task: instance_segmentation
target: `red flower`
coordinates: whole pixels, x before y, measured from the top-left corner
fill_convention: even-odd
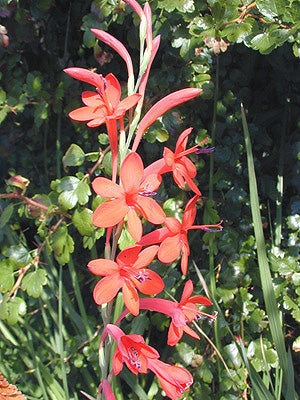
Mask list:
[[[141,95],[139,94],[134,94],[120,101],[121,95],[121,88],[117,79],[112,73],[108,74],[105,78],[100,74],[81,68],[66,68],[64,71],[74,78],[88,83],[96,87],[96,92],[86,91],[82,93],[82,100],[85,106],[74,110],[69,113],[70,118],[77,121],[88,121],[87,126],[92,127],[96,127],[106,123],[112,154],[112,177],[114,182],[116,181],[117,167],[118,141],[117,120],[122,119],[127,111],[136,105]]]
[[[123,117],[126,111],[135,106],[141,96],[138,94],[134,94],[120,101],[121,95],[121,89],[120,84],[117,79],[112,73],[108,74],[105,78],[100,74],[81,68],[74,68],[66,68],[64,71],[65,72],[74,78],[88,83],[96,87],[96,92],[86,91],[82,93],[82,100],[85,106],[72,111],[69,114],[70,118],[77,121],[90,121],[86,124],[90,127],[96,127],[101,125],[105,122],[107,117],[109,117],[117,120]]]
[[[187,203],[181,224],[176,218],[170,217],[165,218],[165,227],[158,229],[144,236],[139,242],[142,246],[145,246],[156,243],[161,243],[158,253],[158,259],[164,263],[169,263],[175,261],[182,252],[181,265],[182,274],[187,275],[188,258],[190,251],[187,236],[188,230],[197,229],[214,232],[222,230],[221,222],[215,225],[193,225],[196,215],[195,203],[200,196],[196,195]]]
[[[200,340],[200,336],[187,325],[193,321],[205,317],[215,320],[217,313],[214,316],[198,310],[196,304],[200,304],[208,306],[212,305],[211,301],[207,298],[203,296],[197,296],[191,297],[193,290],[193,284],[191,280],[188,280],[185,285],[180,302],[179,303],[165,299],[155,298],[146,298],[140,300],[140,309],[155,311],[168,315],[172,318],[168,334],[168,345],[173,346],[179,342],[184,332],[196,339]],[[127,314],[130,310],[125,310],[120,316],[116,322],[117,325]]]
[[[130,311],[135,316],[139,314],[139,298],[137,289],[142,293],[148,295],[152,295],[160,293],[164,287],[163,281],[158,274],[151,270],[146,268],[153,260],[158,250],[158,246],[151,246],[141,251],[141,246],[136,245],[128,247],[117,255],[116,262],[106,259],[96,259],[89,262],[88,267],[93,274],[97,275],[104,276],[96,285],[94,289],[93,296],[95,301],[98,305],[110,302],[116,295],[118,291],[122,288],[123,296],[125,305]]]
[[[120,176],[121,186],[104,177],[99,177],[94,180],[92,184],[94,190],[97,194],[110,200],[106,201],[98,206],[93,215],[93,222],[95,226],[105,228],[114,226],[123,220],[127,216],[127,221],[129,232],[135,241],[140,241],[142,234],[142,224],[138,216],[137,211],[145,218],[153,224],[162,224],[165,219],[165,213],[154,199],[148,196],[154,195],[161,182],[161,177],[156,174],[150,175],[143,180],[144,169],[142,159],[138,154],[133,152],[128,155],[123,162],[120,169]]]
[[[125,335],[123,331],[116,326],[111,324],[107,324],[105,328],[115,341],[116,341],[117,347],[113,357],[113,370],[115,375],[117,375],[122,371],[124,361],[129,370],[136,375],[139,373],[147,373],[148,367],[148,360],[151,358],[159,359],[159,353],[155,349],[150,346],[146,345],[143,337],[139,335],[131,334],[133,335]],[[103,335],[102,341],[104,337]]]
[[[117,347],[113,357],[113,370],[116,375],[120,373],[123,367],[124,361],[127,366],[134,374],[143,373],[147,373],[148,369],[155,373],[163,389],[168,397],[175,400],[182,397],[183,392],[187,391],[189,387],[193,382],[193,378],[191,374],[181,366],[172,366],[159,360],[159,354],[153,347],[146,345],[142,336],[138,335],[125,335],[121,329],[114,325],[108,324],[105,328],[117,343]]]
[[[165,147],[164,150],[163,158],[148,166],[145,170],[144,175],[146,176],[154,173],[163,174],[172,171],[173,173],[174,180],[178,186],[184,189],[186,183],[194,192],[200,196],[201,193],[195,184],[192,179],[196,176],[197,171],[195,166],[190,159],[185,156],[189,154],[201,152],[211,152],[211,149],[206,149],[202,151],[199,148],[200,145],[206,142],[208,138],[203,141],[198,145],[194,146],[187,150],[186,149],[189,134],[190,134],[193,128],[188,128],[179,135],[174,154],[169,148]]]
[[[176,366],[167,364],[159,360],[155,359],[149,359],[148,367],[157,377],[160,383],[162,388],[166,394],[169,398],[175,400],[182,397],[183,393],[188,390],[193,383],[193,378],[191,374],[187,370],[180,366]]]

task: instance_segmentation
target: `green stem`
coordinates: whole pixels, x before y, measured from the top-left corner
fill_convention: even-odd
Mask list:
[[[276,208],[275,231],[275,246],[279,248],[281,244],[282,224],[282,210],[283,188],[283,180],[284,158],[284,151],[285,139],[287,123],[288,109],[288,105],[286,105],[285,110],[282,130],[281,133],[279,153],[279,162],[277,182],[277,191]]]
[[[69,400],[69,393],[67,380],[67,376],[65,367],[64,354],[63,332],[63,325],[62,304],[62,285],[63,287],[62,280],[62,267],[60,264],[59,271],[59,278],[58,299],[58,317],[59,339],[59,350],[60,354],[61,368],[63,384],[65,395],[66,400]]]
[[[215,144],[216,128],[217,108],[217,104],[219,93],[219,58],[220,57],[216,56],[216,77],[214,97],[213,116],[212,125],[211,140],[211,144],[213,148]],[[210,289],[213,297],[216,298],[216,280],[214,268],[214,235],[209,235],[209,260],[210,282]],[[214,152],[210,156],[209,184],[209,200],[213,201],[213,189],[214,167]],[[221,348],[219,320],[217,319],[214,325],[214,332],[215,336],[216,346],[219,350]],[[217,363],[218,375],[220,381],[221,378],[221,366],[218,358]]]
[[[75,294],[79,309],[80,314],[84,322],[87,334],[89,339],[93,337],[93,333],[90,326],[83,301],[80,288],[78,283],[77,274],[74,265],[72,257],[71,257],[69,262],[68,264],[73,286],[74,288]]]

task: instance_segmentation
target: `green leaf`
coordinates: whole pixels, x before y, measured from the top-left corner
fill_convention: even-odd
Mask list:
[[[23,316],[24,314],[25,316],[26,310],[27,308],[26,303],[23,299],[19,297],[14,297],[16,298],[10,299],[7,303],[7,315],[5,319],[6,319],[9,325],[13,325],[17,323],[19,315]]]
[[[1,293],[5,293],[9,292],[12,288],[14,284],[15,281],[14,276],[14,271],[13,266],[9,260],[3,260],[1,261],[0,262],[0,291]]]
[[[131,236],[128,231],[127,224],[123,229],[118,242],[118,247],[119,245],[120,250],[122,250],[127,247],[131,245],[134,245],[135,243],[134,239]]]
[[[181,12],[184,13],[190,13],[194,11],[195,9],[193,0],[158,0],[158,8],[164,9],[168,12],[172,12],[176,9]]]
[[[56,191],[60,194],[58,200],[62,207],[68,210],[74,208],[76,205],[78,203],[82,205],[87,203],[91,194],[90,186],[83,180],[81,180],[76,177],[72,176],[62,178],[56,187]]]
[[[93,211],[87,208],[77,208],[74,212],[73,216],[72,217],[72,221],[74,225],[80,234],[80,235],[85,236],[92,236],[95,229],[95,228],[92,222]]]
[[[270,21],[272,21],[277,17],[281,16],[283,14],[286,4],[285,0],[257,0],[256,2],[256,6],[259,11],[264,17]]]
[[[51,237],[51,242],[54,253],[54,255],[57,261],[62,265],[64,265],[69,262],[70,258],[70,254],[73,253],[74,249],[74,242],[72,238],[68,233],[67,226],[65,225],[60,225]]]
[[[4,251],[4,255],[14,262],[18,267],[23,267],[30,263],[31,257],[31,256],[27,248],[26,248],[21,244],[17,245],[15,245],[11,246],[7,249]]]
[[[14,209],[14,206],[11,204],[9,204],[4,210],[1,215],[0,218],[0,229],[2,229],[9,221]]]
[[[76,144],[71,144],[71,145],[66,152],[62,160],[64,167],[65,171],[67,167],[78,166],[82,165],[85,159],[85,154],[83,150]]]
[[[40,296],[42,290],[42,286],[46,284],[47,280],[46,275],[46,271],[42,269],[38,269],[38,270],[31,272],[27,273],[25,277],[23,278],[21,286],[23,290],[27,291],[28,295],[37,298]]]

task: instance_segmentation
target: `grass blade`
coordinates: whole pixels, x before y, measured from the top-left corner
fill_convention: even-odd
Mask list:
[[[278,354],[280,365],[284,374],[284,380],[286,388],[286,398],[291,400],[295,398],[293,394],[291,398],[287,396],[291,389],[287,390],[289,386],[289,376],[291,372],[288,368],[287,352],[286,351],[281,319],[277,304],[270,271],[263,232],[258,196],[257,185],[250,137],[244,109],[242,104],[241,108],[242,112],[242,121],[246,147],[247,155],[249,182],[250,200],[254,231],[257,247],[257,253],[260,276],[266,311],[269,319],[270,328],[273,340]],[[294,389],[290,392],[294,393]]]

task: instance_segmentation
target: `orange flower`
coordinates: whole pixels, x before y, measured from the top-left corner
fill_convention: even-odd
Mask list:
[[[122,287],[124,302],[126,306],[134,316],[139,315],[139,298],[137,289],[142,293],[148,295],[152,295],[160,293],[164,287],[163,281],[158,274],[151,270],[146,268],[153,260],[157,253],[158,246],[151,246],[141,251],[142,246],[136,245],[125,248],[116,258],[116,262],[106,259],[96,259],[89,262],[88,267],[91,272],[96,275],[105,276],[96,285],[94,289],[93,296],[95,301],[98,305],[110,302]]]
[[[188,128],[179,135],[174,153],[169,148],[165,147],[164,150],[163,158],[153,163],[146,168],[144,172],[145,176],[156,173],[161,175],[162,174],[172,171],[174,180],[179,187],[185,189],[185,182],[194,193],[200,196],[201,193],[195,184],[192,179],[196,176],[197,171],[195,166],[190,159],[185,156],[192,153],[200,154],[198,153],[209,153],[214,150],[211,148],[206,148],[202,149],[198,146],[208,141],[208,137],[198,145],[192,147],[186,150],[187,143],[189,134],[190,134],[193,128]]]
[[[144,236],[139,242],[142,246],[145,246],[156,243],[161,243],[158,253],[158,259],[164,263],[169,263],[175,261],[180,255],[182,252],[181,265],[182,274],[187,275],[188,257],[190,253],[190,250],[187,237],[188,230],[199,229],[206,231],[217,232],[222,230],[221,222],[215,225],[193,225],[196,215],[196,211],[195,204],[199,197],[197,194],[187,203],[181,224],[176,218],[170,217],[165,218],[165,227],[158,229]]]
[[[144,169],[142,159],[137,153],[133,152],[128,155],[123,162],[120,169],[120,176],[121,186],[104,177],[99,177],[94,180],[92,184],[94,190],[97,194],[110,200],[104,202],[98,206],[93,215],[93,222],[95,226],[107,228],[114,226],[124,220],[126,215],[129,232],[135,241],[140,241],[142,234],[142,223],[138,216],[137,211],[152,224],[162,224],[165,219],[165,213],[154,199],[148,196],[154,195],[161,182],[161,177],[156,174],[150,175],[143,180]]]
[[[169,328],[167,345],[173,346],[179,342],[184,332],[196,339],[201,340],[197,333],[192,330],[187,324],[191,323],[192,321],[204,318],[210,318],[215,321],[217,314],[216,312],[214,316],[198,310],[196,304],[200,304],[208,306],[212,305],[211,301],[207,298],[203,296],[197,296],[191,297],[193,290],[193,284],[191,280],[188,280],[185,284],[181,299],[179,303],[165,299],[155,298],[148,298],[140,299],[140,305],[139,303],[140,310],[143,309],[162,313],[171,316],[172,320]],[[116,325],[120,323],[123,318],[128,314],[129,310],[125,309],[116,322]]]
[[[156,359],[149,359],[148,367],[157,377],[163,390],[169,398],[175,400],[182,397],[183,393],[188,390],[193,383],[193,378],[191,374],[187,370],[180,366],[170,365]]]
[[[113,357],[113,370],[116,375],[120,373],[123,367],[124,362],[130,371],[136,375],[139,373],[147,373],[148,369],[155,373],[162,387],[168,397],[174,400],[182,397],[183,392],[187,391],[190,386],[193,382],[193,376],[185,369],[183,367],[170,365],[158,360],[159,354],[154,348],[146,344],[142,336],[133,334],[131,335],[125,335],[121,329],[114,325],[109,324],[105,326],[108,332],[117,343],[117,347]]]
[[[88,121],[87,126],[92,127],[97,127],[106,123],[112,154],[112,161],[113,181],[116,181],[117,167],[118,141],[117,120],[123,120],[126,111],[130,109],[136,105],[141,96],[140,94],[134,94],[120,101],[121,95],[121,89],[120,84],[117,79],[112,73],[108,74],[105,78],[101,75],[83,68],[74,68],[66,68],[64,71],[74,78],[88,83],[96,87],[96,92],[86,91],[82,93],[82,100],[85,106],[74,110],[69,113],[70,118],[77,121]]]
[[[72,111],[69,114],[70,118],[77,121],[90,121],[86,124],[90,127],[96,127],[101,125],[106,122],[106,116],[117,120],[123,117],[126,111],[136,105],[141,96],[138,94],[134,94],[120,101],[121,95],[121,89],[120,84],[116,77],[111,73],[104,78],[102,75],[82,68],[78,68],[77,67],[64,69],[65,72],[74,78],[88,83],[96,87],[96,92],[86,91],[82,93],[82,100],[85,106]]]

